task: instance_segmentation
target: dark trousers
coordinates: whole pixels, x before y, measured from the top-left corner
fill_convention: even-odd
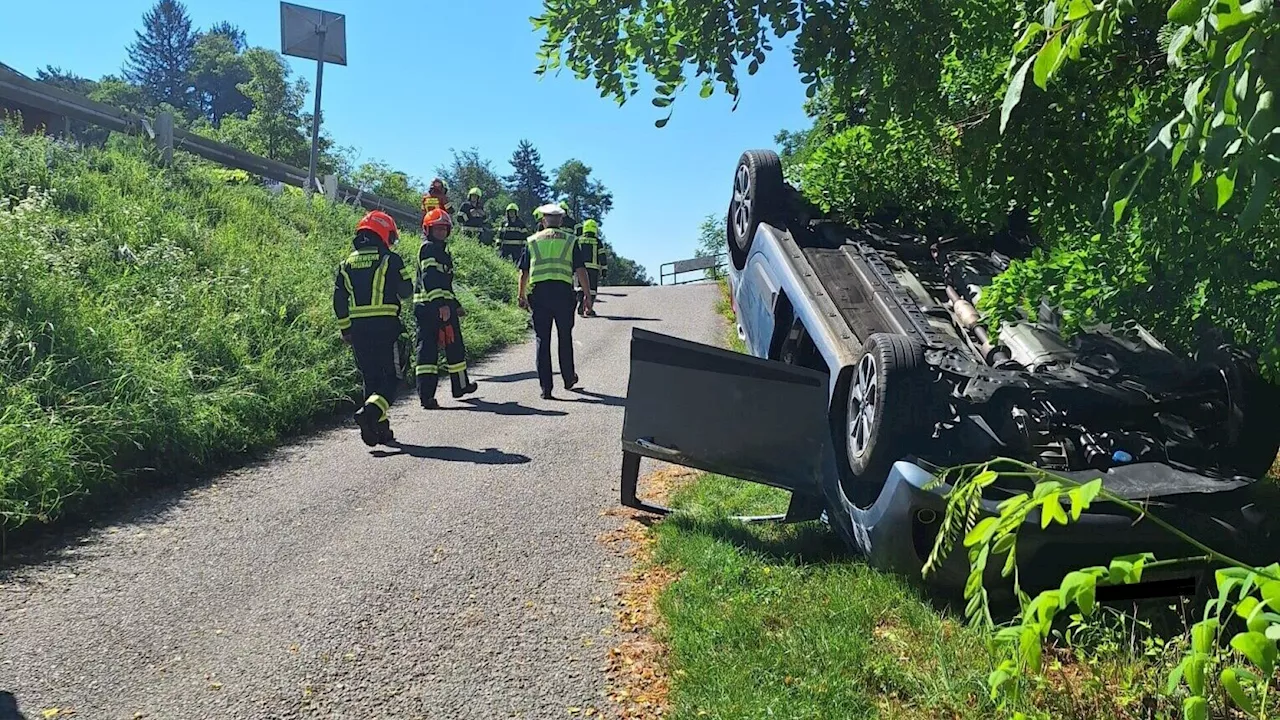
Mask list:
[[[471,384],[467,372],[465,348],[455,305],[450,304],[450,319],[444,322],[440,321],[440,308],[446,305],[443,301],[424,304],[416,304],[414,310],[417,323],[417,364],[416,368],[417,386],[420,400],[434,398],[441,368],[446,369],[449,374],[454,397],[459,397],[463,388]],[[438,362],[442,350],[446,361],[443,365]]]
[[[399,319],[394,317],[355,318],[352,322],[349,335],[357,366],[363,378],[365,401],[376,395],[385,399],[388,404],[394,402],[398,384],[395,363],[395,344],[400,334],[401,326]]]
[[[588,268],[586,272],[588,276],[592,301],[594,301],[598,292],[600,277],[600,270]],[[577,291],[576,306],[579,313],[585,312],[585,304],[586,288],[582,288]]]
[[[576,378],[574,361],[572,331],[574,324],[574,296],[571,284],[555,281],[545,281],[546,287],[540,286],[534,289],[530,296],[533,324],[536,337],[536,364],[540,385],[545,392],[553,389],[553,377],[551,359],[551,331],[554,323],[557,334],[559,364],[562,377],[567,385]]]
[[[501,257],[515,263],[519,263],[521,256],[525,250],[525,246],[522,242],[521,244],[502,244],[500,247],[500,253]]]

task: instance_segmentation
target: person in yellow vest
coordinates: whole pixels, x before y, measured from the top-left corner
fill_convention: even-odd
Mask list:
[[[539,208],[543,229],[528,238],[525,251],[520,261],[519,306],[532,309],[532,319],[536,337],[536,364],[543,399],[553,399],[553,380],[550,343],[552,326],[556,327],[561,376],[566,390],[574,389],[579,381],[574,362],[572,333],[574,322],[575,295],[573,285],[575,275],[582,286],[589,287],[584,256],[573,235],[562,226],[565,212],[559,205],[549,204]],[[592,309],[591,299],[587,297],[586,308]]]
[[[598,292],[601,273],[601,249],[599,235],[599,223],[593,219],[587,219],[579,226],[577,239],[585,259],[584,263],[589,284],[581,287],[578,292],[577,303],[577,311],[580,316],[589,317],[596,317],[594,309],[588,310],[585,300],[589,294],[593,304]]]
[[[511,203],[506,207],[505,216],[498,230],[498,240],[500,244],[500,255],[514,263],[518,263],[524,250],[529,233],[529,229],[519,216],[519,208],[517,204]]]

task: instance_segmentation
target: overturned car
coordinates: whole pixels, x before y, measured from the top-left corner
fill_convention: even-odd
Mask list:
[[[1214,344],[1191,358],[1173,353],[1142,327],[1096,327],[1066,339],[1051,307],[989,334],[975,308],[985,285],[1017,255],[1017,244],[984,239],[936,239],[871,225],[854,227],[824,215],[784,182],[776,154],[749,150],[737,165],[727,221],[731,295],[748,356],[636,329],[633,339],[625,425],[622,503],[657,513],[667,510],[638,500],[635,490],[642,456],[785,488],[793,495],[785,521],[824,519],[873,564],[918,577],[941,523],[948,487],[935,481],[942,468],[1009,457],[1079,481],[1100,477],[1109,492],[1134,500],[1208,545],[1247,561],[1266,563],[1278,556],[1277,486],[1262,480],[1280,448],[1280,389],[1264,380],[1250,356],[1228,345]],[[1065,572],[1137,551],[1175,558],[1189,553],[1174,536],[1102,502],[1075,523],[1042,530],[1033,515],[1018,544],[1024,588],[1056,583]],[[1197,572],[1184,569],[1181,575],[1157,576],[1125,592],[1157,596],[1190,593]],[[934,592],[959,593],[968,574],[964,558],[953,558],[928,578]],[[1029,481],[1007,478],[988,488],[982,506],[993,515],[1001,500],[1027,490]]]

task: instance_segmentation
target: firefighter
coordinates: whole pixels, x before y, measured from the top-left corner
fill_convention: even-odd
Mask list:
[[[498,238],[501,256],[513,262],[518,263],[530,231],[519,216],[519,207],[513,202],[506,207],[505,216],[498,230]]]
[[[567,231],[576,236],[577,232],[577,220],[572,214],[570,202],[567,196],[558,203],[563,212],[562,228]]]
[[[423,221],[424,241],[420,249],[416,292],[413,297],[418,340],[416,373],[419,398],[423,409],[436,409],[440,406],[434,398],[441,368],[439,358],[442,351],[446,360],[444,367],[450,376],[453,398],[459,398],[477,391],[478,386],[468,377],[465,350],[459,320],[465,313],[453,292],[454,264],[446,243],[452,229],[452,219],[443,210],[435,209],[426,215]]]
[[[550,347],[552,326],[556,327],[561,375],[566,389],[573,390],[580,381],[574,366],[572,330],[574,322],[575,295],[573,289],[575,275],[584,286],[588,284],[583,255],[573,235],[563,228],[564,210],[555,204],[541,207],[543,229],[528,238],[525,251],[520,261],[519,307],[531,309],[536,339],[536,364],[543,399],[552,399],[553,382]],[[592,305],[589,297],[585,306],[590,310]]]
[[[402,330],[399,318],[400,302],[412,297],[412,273],[391,249],[398,239],[398,230],[393,219],[383,211],[367,213],[357,226],[352,252],[339,266],[335,279],[333,305],[343,340],[352,347],[357,365],[363,379],[365,401],[355,414],[363,442],[370,447],[380,444],[389,445],[395,442],[389,419],[389,408],[394,399],[398,383],[395,356],[395,344]]]
[[[594,309],[588,310],[585,300],[588,293],[594,305],[598,290],[601,270],[601,252],[599,236],[599,223],[593,219],[587,219],[579,227],[577,241],[582,250],[589,285],[582,286],[577,293],[577,312],[579,316],[590,317],[596,317]]]
[[[477,187],[471,187],[468,192],[468,200],[461,205],[461,224],[466,233],[478,240],[485,241],[492,239],[485,237],[488,222],[483,204],[481,190]]]
[[[437,209],[442,209],[447,213],[452,214],[453,208],[451,203],[448,198],[448,188],[446,183],[440,178],[435,178],[430,185],[427,194],[423,196],[422,205],[422,211],[424,216],[432,210]]]

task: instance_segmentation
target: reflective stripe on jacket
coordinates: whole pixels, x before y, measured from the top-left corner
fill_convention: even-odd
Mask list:
[[[412,276],[400,256],[379,246],[364,246],[356,249],[340,264],[335,279],[333,302],[335,315],[342,330],[349,328],[353,319],[388,316],[393,317],[399,314],[401,299],[406,299],[412,294]]]
[[[456,302],[453,286],[454,265],[452,257],[445,244],[431,240],[424,242],[420,248],[416,292],[413,297],[415,303],[430,303],[442,301]]]

